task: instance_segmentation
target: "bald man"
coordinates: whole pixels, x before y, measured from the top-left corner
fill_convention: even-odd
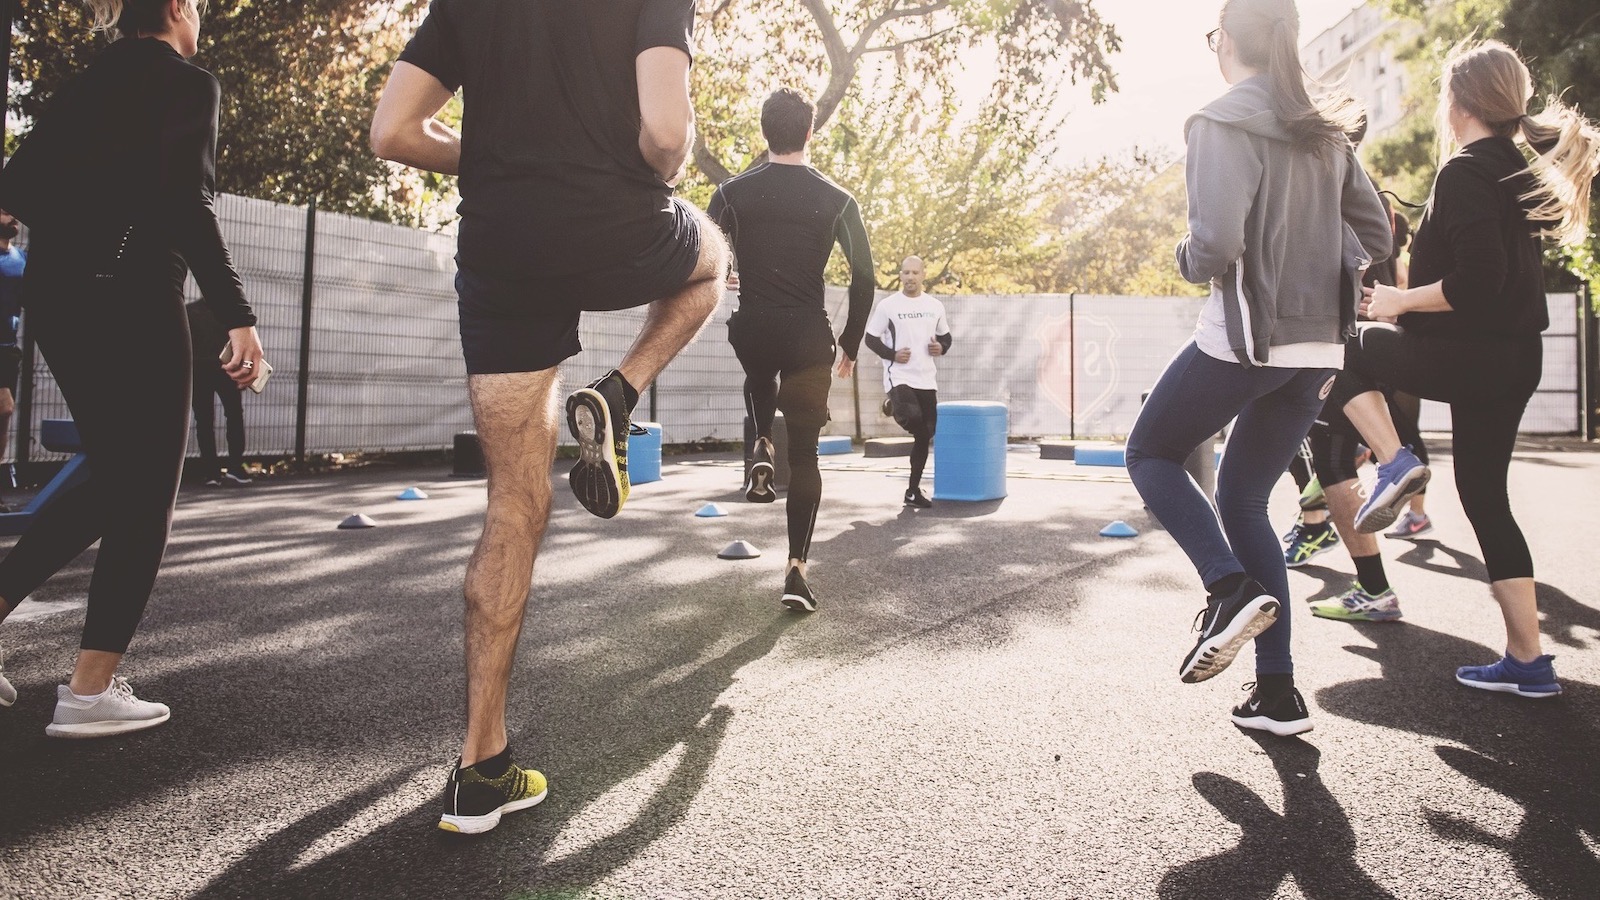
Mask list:
[[[919,487],[937,424],[936,360],[948,353],[953,341],[943,304],[923,291],[926,275],[925,262],[912,255],[901,264],[901,291],[880,301],[868,321],[863,343],[883,360],[887,410],[897,423],[914,437],[909,484],[904,497],[904,505],[925,509],[933,505]]]

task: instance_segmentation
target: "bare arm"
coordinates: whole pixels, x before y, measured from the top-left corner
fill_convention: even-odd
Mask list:
[[[690,57],[676,47],[652,47],[639,54],[636,63],[641,119],[639,146],[645,161],[667,184],[675,184],[682,177],[693,142],[694,116],[689,89]]]
[[[396,64],[377,104],[370,133],[370,146],[379,157],[419,169],[450,175],[459,174],[461,151],[460,135],[434,117],[454,95],[443,83],[420,67],[401,61]]]

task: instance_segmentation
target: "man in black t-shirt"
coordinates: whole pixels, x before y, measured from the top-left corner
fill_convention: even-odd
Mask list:
[[[746,373],[745,396],[757,435],[746,494],[753,503],[775,501],[771,432],[776,410],[784,411],[790,473],[787,503],[789,556],[782,602],[794,610],[815,611],[817,601],[805,579],[808,552],[822,492],[817,456],[819,433],[828,420],[829,369],[835,362],[836,344],[824,303],[824,271],[836,242],[845,253],[852,273],[847,322],[837,342],[839,378],[850,378],[874,297],[874,265],[858,201],[807,163],[807,149],[815,118],[814,105],[793,90],[781,89],[772,95],[763,106],[762,129],[769,146],[767,161],[719,185],[707,212],[731,238],[739,275],[739,308],[728,322],[729,339]]]
[[[626,452],[631,410],[641,392],[698,333],[717,305],[727,267],[726,241],[701,213],[672,195],[692,144],[693,114],[688,91],[694,0],[433,0],[426,18],[400,57],[375,111],[371,139],[378,156],[423,169],[460,176],[457,304],[474,418],[489,472],[487,521],[466,574],[467,734],[446,792],[441,829],[475,834],[496,827],[503,813],[532,806],[545,797],[545,777],[511,763],[505,716],[506,694],[535,558],[550,512],[549,477],[557,441],[557,365],[577,353],[580,312],[650,306],[646,323],[618,368],[567,398],[567,419],[581,452],[569,478],[580,503],[601,517],[615,516],[627,498]],[[458,89],[463,90],[463,121],[459,136],[435,117]]]

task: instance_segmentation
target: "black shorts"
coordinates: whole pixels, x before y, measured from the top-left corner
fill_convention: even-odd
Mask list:
[[[916,389],[906,385],[894,385],[889,394],[891,415],[902,429],[914,435],[923,432],[930,437],[937,431],[937,391],[930,389]]]
[[[0,389],[9,389],[14,400],[18,391],[21,356],[20,348],[13,346],[0,346]]]
[[[534,372],[552,368],[582,351],[578,329],[581,312],[621,310],[646,305],[678,293],[693,275],[701,254],[700,221],[692,207],[674,197],[672,223],[626,264],[562,278],[504,279],[458,267],[456,285],[462,347],[469,375]]]

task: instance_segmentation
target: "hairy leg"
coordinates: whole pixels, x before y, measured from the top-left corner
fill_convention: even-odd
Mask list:
[[[465,582],[465,644],[467,679],[467,731],[461,753],[462,766],[472,765],[501,752],[508,743],[505,706],[508,686],[529,593],[534,562],[549,519],[551,495],[550,477],[560,420],[557,369],[537,372],[472,376],[469,382],[474,418],[484,453],[488,477],[488,505],[483,532],[469,562]]]

